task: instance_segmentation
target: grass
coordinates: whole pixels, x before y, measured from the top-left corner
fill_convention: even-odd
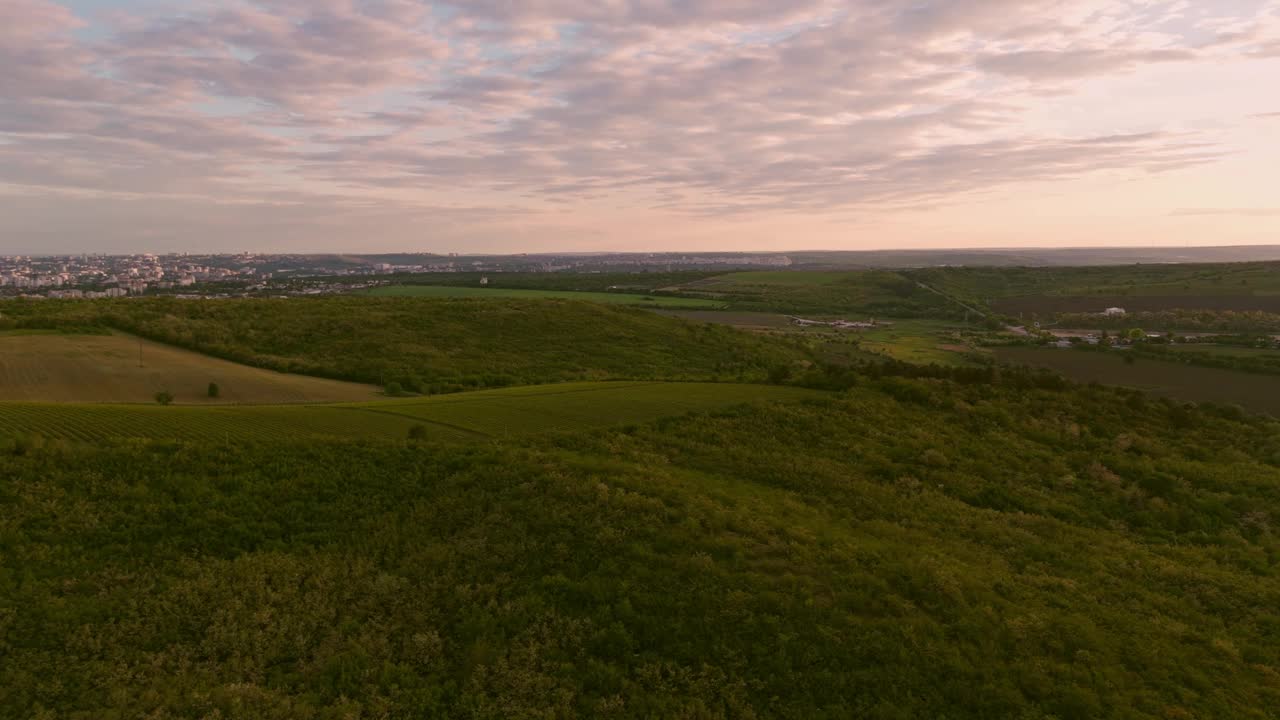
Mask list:
[[[152,403],[156,391],[170,391],[178,404],[274,404],[344,402],[377,398],[377,390],[372,386],[268,371],[120,334],[88,335],[29,331],[0,334],[0,401],[45,402]],[[221,397],[213,400],[206,395],[209,382],[218,383]]]
[[[613,304],[668,308],[720,308],[724,304],[708,300],[654,296],[626,293],[496,288],[412,285],[380,287],[369,290],[367,294],[380,297],[482,298],[557,299],[577,300]]]
[[[862,334],[861,347],[906,362],[921,364],[937,363],[945,365],[970,364],[967,353],[974,349],[954,336],[959,326],[950,322],[923,320],[899,320],[888,326],[867,331]]]
[[[75,442],[96,442],[112,439],[184,440],[188,441],[405,438],[414,425],[427,425],[427,438],[451,442],[640,423],[693,411],[714,410],[746,402],[802,399],[821,396],[817,392],[794,388],[757,385],[701,383],[612,383],[598,382],[526,387],[423,398],[336,405],[215,407],[202,408],[125,405],[64,405],[41,403],[0,403],[0,436],[36,435]]]
[[[1185,401],[1234,404],[1253,411],[1280,415],[1280,377],[1248,373],[1228,369],[1192,366],[1140,357],[1132,364],[1126,363],[1122,354],[1071,350],[1057,350],[1022,347],[1006,347],[995,350],[1001,360],[1050,368],[1074,380],[1130,387]]]

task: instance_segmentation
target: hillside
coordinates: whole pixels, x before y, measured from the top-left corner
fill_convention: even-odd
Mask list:
[[[90,443],[129,440],[241,442],[352,439],[405,439],[412,430],[431,440],[445,442],[473,442],[559,431],[575,431],[645,422],[695,411],[708,411],[751,402],[801,399],[823,395],[817,391],[778,386],[720,383],[598,382],[543,385],[374,402],[283,406],[194,407],[142,405],[18,403],[0,402],[0,440],[14,439],[27,444],[55,441]]]
[[[371,401],[381,396],[378,387],[284,373],[246,366],[198,353],[119,334],[0,334],[0,401],[57,402],[153,403],[156,392],[169,391],[177,404],[267,404]],[[208,397],[208,384],[212,382],[219,386],[218,398]]]
[[[1020,375],[990,384],[871,378],[831,400],[743,408],[611,431],[460,448],[398,443],[163,444],[38,451],[5,458],[0,523],[0,715],[8,717],[373,717],[1206,718],[1269,718],[1280,705],[1280,537],[1280,430],[1274,422],[1096,388],[1040,389]]]
[[[16,303],[6,305],[4,323],[13,328],[107,326],[165,343],[264,368],[328,378],[385,385],[395,381],[411,391],[429,392],[562,381],[621,379],[746,380],[762,379],[769,368],[805,357],[796,346],[723,327],[690,323],[641,310],[592,303],[551,300],[324,297],[307,299],[191,301],[159,298],[117,301]]]

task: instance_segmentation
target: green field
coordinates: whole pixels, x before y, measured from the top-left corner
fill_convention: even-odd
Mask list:
[[[269,404],[350,402],[375,399],[381,394],[374,386],[297,375],[256,368],[117,333],[97,335],[28,331],[21,333],[0,333],[0,401],[63,402],[152,403],[155,394],[162,390],[172,393],[177,404]],[[208,383],[217,382],[220,391],[217,399],[208,398]]]
[[[387,386],[394,381],[410,392],[437,394],[454,391],[560,382],[610,380],[763,381],[771,367],[804,359],[803,351],[787,343],[730,328],[695,324],[632,307],[555,299],[329,296],[297,299],[231,299],[208,302],[166,298],[142,298],[124,301],[14,302],[5,307],[0,329],[110,328],[250,366],[290,373]]]
[[[481,298],[556,299],[585,301],[612,304],[666,308],[711,308],[722,307],[723,303],[700,299],[643,295],[626,293],[523,289],[412,285],[398,285],[370,289],[366,294],[381,297]]]
[[[964,365],[973,363],[969,353],[981,352],[967,344],[958,334],[967,328],[952,322],[925,320],[898,320],[889,325],[861,333],[860,346],[864,349],[886,355],[899,361],[922,364]]]
[[[403,439],[414,425],[426,425],[426,438],[451,442],[640,423],[694,411],[714,410],[746,402],[802,399],[822,396],[817,391],[775,386],[703,383],[606,383],[601,382],[538,386],[379,402],[333,405],[216,407],[203,408],[126,405],[85,405],[34,403],[0,403],[0,436],[36,435],[76,442],[94,442],[110,439],[209,441],[270,441],[292,439]]]

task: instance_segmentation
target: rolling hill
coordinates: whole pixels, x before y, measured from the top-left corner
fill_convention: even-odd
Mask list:
[[[252,367],[121,334],[0,333],[0,402],[64,402],[151,403],[156,392],[165,390],[173,394],[177,404],[268,404],[346,402],[376,399],[381,391],[373,386],[288,374]],[[219,398],[208,398],[208,383],[218,383]]]
[[[741,384],[597,382],[534,386],[370,403],[285,406],[191,407],[147,405],[0,403],[0,438],[55,440],[83,443],[136,439],[205,442],[248,442],[341,439],[405,439],[413,427],[420,425],[425,439],[446,442],[463,442],[639,423],[695,411],[710,411],[744,403],[821,397],[823,393],[797,388]]]
[[[462,446],[375,442],[168,443],[32,450],[5,458],[0,495],[0,715],[8,717],[372,717],[1007,718],[1271,718],[1280,703],[1280,537],[1280,437],[1275,422],[1190,408],[1099,388],[1031,389],[1022,386],[882,378],[825,401],[748,406],[619,429]]]
[[[334,297],[302,299],[193,301],[159,298],[118,301],[10,303],[0,329],[106,327],[261,368],[327,378],[383,385],[396,382],[413,391],[438,393],[472,388],[587,380],[763,380],[769,368],[808,357],[796,345],[727,328],[686,322],[639,309],[563,300]]]

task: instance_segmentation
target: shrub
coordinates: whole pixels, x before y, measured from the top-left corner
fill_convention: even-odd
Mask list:
[[[161,405],[168,406],[174,401],[174,396],[166,390],[163,390],[156,393],[154,397],[155,401]]]
[[[215,399],[220,397],[220,388],[218,384],[214,382],[210,382],[208,386],[207,394],[209,398]]]

